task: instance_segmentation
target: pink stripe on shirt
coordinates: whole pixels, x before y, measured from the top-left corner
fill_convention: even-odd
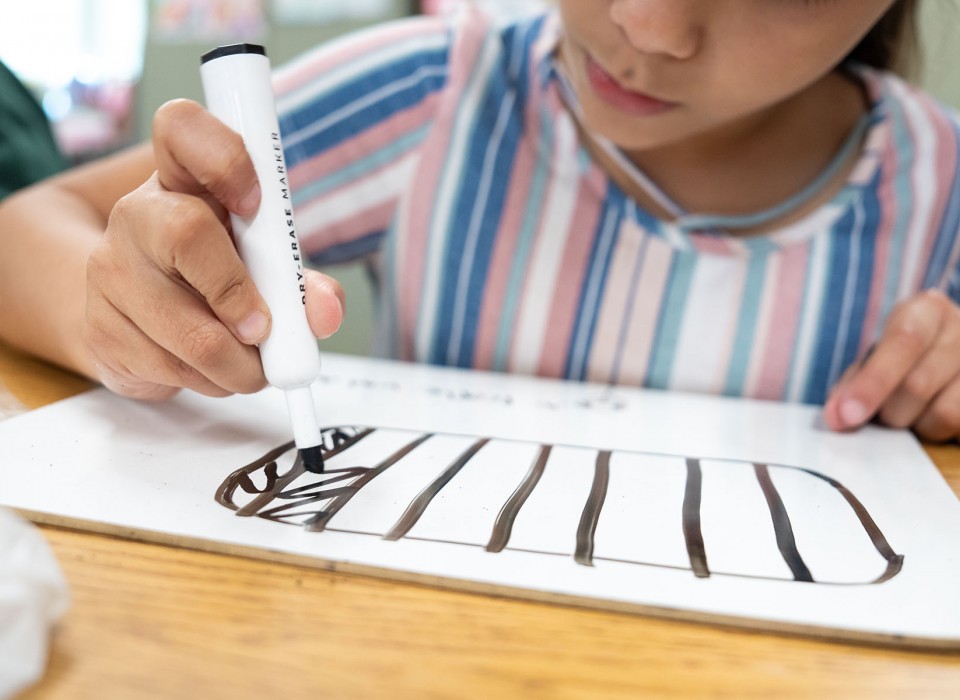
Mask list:
[[[768,329],[765,349],[752,356],[763,362],[756,388],[755,397],[763,399],[782,399],[785,393],[799,325],[805,287],[804,283],[808,264],[811,243],[786,247],[782,250],[778,268],[778,278],[774,288],[773,312]]]
[[[600,199],[581,191],[577,197],[577,202],[568,227],[572,234],[568,236],[554,290],[541,291],[552,295],[554,301],[548,321],[539,362],[538,374],[550,377],[560,377],[564,375],[566,354],[557,352],[557,348],[569,347],[576,322],[578,308],[587,271],[593,239],[592,232],[596,230],[602,209]],[[589,186],[588,181],[592,181],[593,188],[602,188],[606,177],[594,166],[581,183],[581,189],[585,190]]]
[[[874,245],[874,264],[869,297],[861,338],[860,353],[866,352],[866,347],[877,338],[882,331],[878,326],[881,313],[885,315],[888,310],[883,308],[891,269],[890,264],[891,247],[895,233],[895,226],[901,205],[897,198],[894,186],[895,182],[893,178],[885,177],[881,181],[877,191],[877,196],[881,203],[880,209],[882,213]],[[884,172],[897,172],[899,155],[895,148],[885,148],[880,165]],[[887,137],[892,138],[888,131]]]
[[[410,109],[397,113],[365,132],[359,132],[353,137],[310,159],[300,162],[290,170],[290,183],[293,188],[297,189],[349,166],[370,153],[379,151],[393,143],[398,139],[422,126],[430,120],[436,110],[439,99],[439,95],[432,95]],[[352,181],[342,186],[353,187],[356,181]],[[336,190],[330,190],[322,195],[327,197]]]
[[[449,24],[440,17],[419,17],[383,25],[350,35],[346,41],[335,40],[329,43],[321,44],[303,57],[285,65],[275,73],[273,84],[277,95],[288,93],[314,80],[320,75],[368,55],[382,48],[392,46],[401,41],[411,38],[422,38],[430,34],[446,34],[449,30]]]
[[[406,249],[397,248],[396,268],[404,271],[406,279],[400,286],[397,296],[398,327],[407,331],[400,340],[401,358],[413,360],[415,356],[415,338],[425,277],[432,218],[436,205],[436,195],[447,163],[454,131],[454,123],[461,115],[459,98],[464,93],[487,35],[474,27],[466,32],[461,24],[458,29],[463,34],[454,41],[455,55],[451,56],[450,71],[443,99],[439,101],[431,135],[425,142],[421,151],[421,164],[416,174],[418,199],[411,200],[406,235],[398,238],[406,241]]]

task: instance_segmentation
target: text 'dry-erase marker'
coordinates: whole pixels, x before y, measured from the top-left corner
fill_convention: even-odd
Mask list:
[[[269,336],[258,346],[267,381],[285,392],[296,444],[306,469],[318,472],[323,470],[321,438],[311,387],[319,376],[320,364],[319,350],[306,318],[304,276],[300,247],[294,224],[293,210],[271,82],[271,68],[264,47],[250,44],[237,44],[214,49],[201,57],[201,79],[208,110],[241,136],[254,165],[261,189],[261,201],[258,211],[251,217],[231,216],[234,237],[239,254],[271,312],[272,320]]]

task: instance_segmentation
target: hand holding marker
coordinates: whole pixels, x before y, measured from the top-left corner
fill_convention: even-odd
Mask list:
[[[311,387],[319,375],[320,363],[319,351],[305,312],[304,270],[294,223],[292,203],[272,90],[270,64],[263,47],[251,44],[237,44],[217,48],[203,55],[201,61],[201,78],[208,110],[241,136],[253,162],[262,193],[260,208],[250,217],[231,216],[234,237],[240,256],[270,310],[272,321],[270,334],[259,346],[264,373],[270,384],[284,390],[294,433],[294,440],[306,470],[323,472],[322,443]]]

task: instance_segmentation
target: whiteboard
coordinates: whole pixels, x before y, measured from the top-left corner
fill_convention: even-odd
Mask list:
[[[252,396],[212,399],[185,392],[167,404],[140,403],[97,390],[0,422],[0,502],[36,520],[194,548],[416,581],[462,589],[736,626],[851,640],[960,649],[960,547],[960,504],[911,433],[870,426],[856,433],[835,434],[822,427],[815,407],[566,382],[327,355],[322,379],[314,388],[327,454],[324,474],[306,471],[293,448],[282,393],[271,388]]]

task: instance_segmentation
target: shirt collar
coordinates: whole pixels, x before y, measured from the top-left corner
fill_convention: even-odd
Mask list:
[[[550,80],[557,78],[557,70],[556,61],[557,51],[562,34],[562,25],[559,13],[555,8],[545,13],[544,20],[539,35],[532,48],[532,57],[537,68],[537,73],[541,86],[545,86]]]

